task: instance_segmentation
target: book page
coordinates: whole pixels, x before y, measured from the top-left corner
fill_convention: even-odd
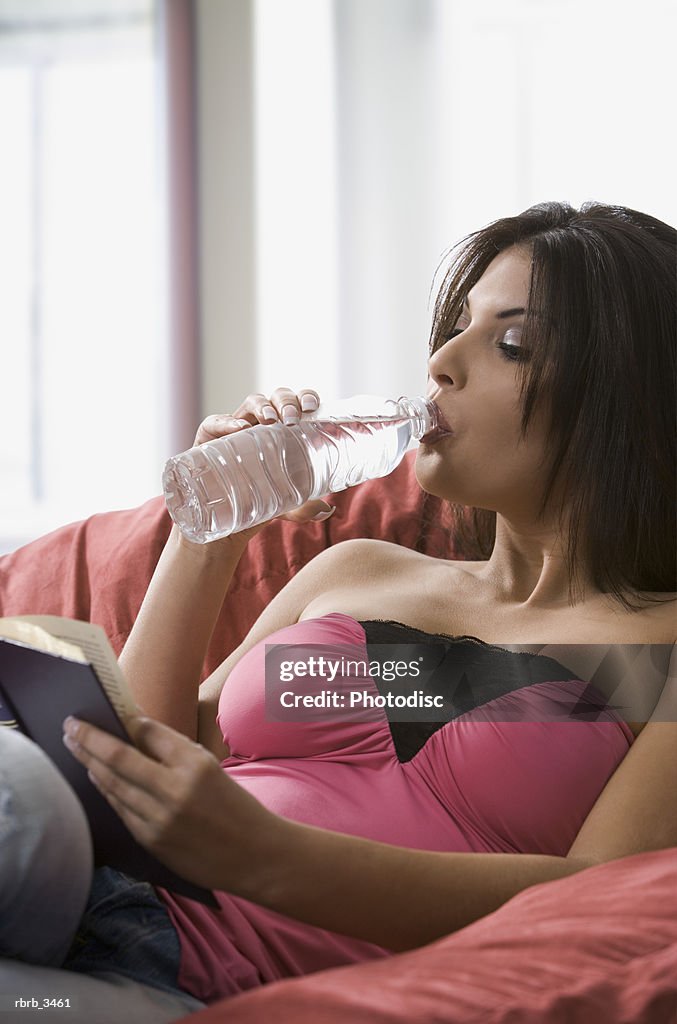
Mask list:
[[[0,618],[0,637],[22,643],[39,650],[81,662],[88,662],[78,646],[56,638],[41,627],[16,617],[14,618]]]
[[[104,630],[100,626],[90,623],[57,616],[41,615],[33,616],[27,615],[0,620],[0,632],[2,632],[2,624],[25,623],[39,627],[58,639],[77,646],[84,656],[85,660],[92,665],[105,692],[119,717],[124,721],[128,716],[140,713],[122,673]]]

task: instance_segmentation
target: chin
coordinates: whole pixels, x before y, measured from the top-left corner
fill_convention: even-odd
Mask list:
[[[473,471],[470,479],[467,471],[463,480],[461,473],[454,472],[447,461],[443,458],[434,446],[418,449],[414,465],[414,473],[417,481],[422,490],[443,500],[460,506],[487,509],[494,503],[486,491],[477,491],[478,473]]]
[[[449,468],[439,456],[433,447],[426,447],[425,452],[421,447],[417,451],[414,467],[415,476],[421,488],[428,493],[448,501],[464,504],[465,503],[459,495],[454,493],[450,481],[450,473]]]

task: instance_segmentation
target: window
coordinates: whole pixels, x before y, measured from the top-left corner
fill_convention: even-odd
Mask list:
[[[156,69],[154,51],[154,12],[151,0],[0,1],[0,125],[3,155],[0,197],[0,268],[4,284],[0,312],[4,372],[0,420],[0,550],[8,550],[68,521],[110,508],[136,504],[160,491],[167,370],[165,366],[163,280],[160,262],[162,223],[157,153]]]

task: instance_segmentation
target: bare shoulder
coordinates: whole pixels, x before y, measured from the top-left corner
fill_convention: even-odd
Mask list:
[[[331,612],[340,612],[360,619],[385,618],[409,623],[423,629],[446,628],[454,619],[453,609],[457,606],[459,597],[468,591],[460,585],[470,577],[461,568],[463,564],[430,556],[395,543],[373,539],[353,539],[341,543],[314,559],[315,565],[309,565],[305,595],[307,602],[299,617],[303,619],[318,617]]]
[[[677,643],[677,594],[671,594],[668,598],[662,599],[656,607],[656,611],[657,615],[671,633],[673,643]]]
[[[673,645],[677,639],[677,595],[670,593],[658,593],[628,594],[631,607],[626,607],[610,595],[601,593],[572,608],[570,625],[580,636],[580,642],[617,645],[631,644],[638,645]]]
[[[422,553],[397,543],[378,539],[356,538],[343,541],[322,552],[307,567],[311,572],[324,574],[326,590],[335,584],[343,585],[351,582],[356,585],[367,580],[371,583],[381,583],[386,586],[394,575],[400,584],[412,584],[436,581],[446,590],[455,583],[464,583],[474,578],[476,574],[486,563],[482,562],[475,563],[449,560]]]
[[[470,561],[445,559],[420,552],[408,547],[391,541],[369,538],[354,538],[339,542],[321,553],[317,558],[325,556],[350,559],[357,557],[364,557],[382,563],[394,561],[424,568],[443,567],[448,570],[457,571],[460,575],[474,574],[487,566],[485,561]]]
[[[317,555],[309,565],[315,563],[318,569],[321,565],[323,572],[329,567],[360,573],[372,570],[376,567],[381,571],[389,566],[401,568],[404,564],[413,566],[432,561],[430,557],[393,542],[369,538],[352,538],[336,544]]]
[[[677,594],[649,594],[647,606],[637,613],[640,617],[649,635],[648,642],[659,643],[677,643]]]
[[[408,547],[387,540],[372,538],[352,538],[339,542],[326,551],[341,551],[345,553],[357,552],[376,557],[392,557],[403,556],[426,557]]]

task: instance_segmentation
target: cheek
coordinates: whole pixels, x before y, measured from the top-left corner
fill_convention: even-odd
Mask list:
[[[521,422],[517,420],[503,423],[501,431],[476,424],[476,429],[454,436],[450,440],[428,448],[422,446],[416,451],[415,472],[418,483],[426,492],[459,504],[493,509],[497,511],[507,503],[511,504],[517,496],[538,493],[544,478],[544,445],[541,438],[530,432],[525,440],[520,436]]]
[[[522,411],[517,383],[503,379],[499,381],[487,374],[482,379],[480,388],[476,386],[458,394],[455,413],[449,417],[456,429],[452,437],[431,447],[420,446],[416,454],[415,473],[420,486],[427,492],[461,504],[491,507],[508,499],[513,501],[517,490],[538,489],[543,477],[546,434],[543,413],[538,409],[534,411],[526,438],[522,438]]]

